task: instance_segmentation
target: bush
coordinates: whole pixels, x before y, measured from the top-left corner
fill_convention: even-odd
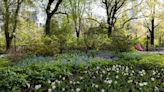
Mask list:
[[[106,49],[104,50],[108,49],[108,47],[111,41],[106,34],[106,30],[100,27],[92,27],[94,28],[91,27],[88,31],[84,33],[84,41],[86,48],[90,49],[94,50],[93,49],[99,50]]]
[[[59,52],[59,48],[57,46],[59,45],[57,45],[55,37],[51,37],[45,36],[46,37],[41,37],[43,38],[39,41],[35,41],[37,42],[30,43],[30,45],[27,45],[25,49],[25,52],[29,55],[44,56],[53,56],[54,54]]]
[[[111,45],[111,50],[117,52],[125,52],[132,51],[134,48],[135,40],[134,40],[129,36],[124,33],[125,32],[121,30],[116,32],[112,35],[111,40],[112,40]],[[120,32],[121,31],[123,32]]]

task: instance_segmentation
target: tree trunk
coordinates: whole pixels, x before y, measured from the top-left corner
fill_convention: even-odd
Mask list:
[[[13,28],[13,32],[14,34],[17,28],[18,18],[19,11],[22,3],[22,1],[18,0],[17,2],[17,6],[14,17],[14,24]]]
[[[80,31],[76,31],[76,35],[78,39],[80,36]]]
[[[12,28],[12,32],[9,32],[10,17],[12,13],[9,13],[10,7],[11,9],[10,5],[7,4],[9,4],[8,0],[4,0],[5,7],[5,11],[4,20],[5,21],[4,24],[5,37],[6,41],[6,52],[8,52],[9,51],[11,47],[11,43],[13,38],[13,33],[15,33],[17,26],[18,18],[17,20],[19,12],[21,5],[23,1],[22,0],[18,0],[17,3],[17,5],[16,10],[15,10],[13,19],[14,19],[12,27],[10,29]]]
[[[6,44],[6,52],[8,52],[9,51],[11,47],[11,43],[12,39],[10,37],[8,32],[5,32]]]
[[[50,35],[50,28],[51,20],[52,16],[56,13],[58,9],[60,4],[61,4],[63,0],[48,0],[48,4],[46,10],[47,17],[46,22],[45,29],[45,33],[46,35]],[[56,4],[53,10],[51,9],[52,7],[50,6],[54,6],[53,2],[55,1],[55,5]]]
[[[154,31],[152,29],[151,36],[151,40],[150,38],[151,42],[151,45],[154,45]]]
[[[108,38],[111,36],[112,32],[112,28],[111,24],[108,28]]]
[[[159,40],[159,46],[162,46],[162,37],[160,35]]]
[[[153,44],[154,46],[154,36],[155,26],[154,25],[155,19],[153,18],[151,22],[152,26],[152,29],[150,34],[151,36],[151,40],[150,38],[151,42],[150,40],[152,46]]]
[[[45,33],[46,35],[50,35],[50,28],[51,20],[51,16],[47,15],[46,25],[44,26],[46,26],[45,29]]]
[[[75,30],[77,39],[78,38],[80,37],[80,25],[79,27],[76,20],[74,20]]]

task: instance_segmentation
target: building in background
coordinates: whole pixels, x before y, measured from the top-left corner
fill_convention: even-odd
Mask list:
[[[45,24],[46,19],[46,15],[40,10],[42,9],[36,9],[33,11],[29,11],[30,13],[29,19],[34,22],[39,26],[37,27],[43,27]]]
[[[46,18],[46,14],[44,10],[40,7],[38,6],[40,5],[36,4],[35,7],[26,6],[22,7],[21,12],[24,12],[25,9],[27,13],[28,11],[29,16],[26,16],[28,20],[29,19],[31,21],[35,22],[36,23],[38,27],[43,27],[45,24]]]

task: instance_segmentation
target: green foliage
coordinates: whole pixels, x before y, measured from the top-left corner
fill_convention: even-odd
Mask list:
[[[145,69],[149,67],[149,65],[162,66],[164,66],[164,57],[163,59],[164,55],[157,54],[151,53],[137,52],[126,52],[124,53],[119,54],[121,55],[117,55],[120,57],[120,61],[123,61],[125,63],[133,63],[138,64],[138,66],[141,64],[148,66],[146,67],[142,67]]]
[[[99,27],[94,27],[96,28],[91,28],[86,32],[84,34],[84,42],[86,47],[89,48],[98,50],[103,49],[105,48],[102,46],[107,45],[109,45],[110,41],[111,42],[109,38],[108,39],[107,35],[105,35],[104,29]]]
[[[56,53],[58,52],[58,48],[56,48],[53,40],[51,40],[53,39],[47,36],[41,38],[43,39],[37,42],[37,41],[34,43],[32,43],[28,45],[27,44],[27,48],[25,48],[25,52],[29,55],[31,56],[35,55],[40,56],[52,56]]]
[[[0,52],[1,54],[4,50],[5,46],[5,38],[2,36],[4,35],[2,31],[1,32],[1,27],[0,30]]]
[[[21,71],[25,71],[23,69],[19,69],[17,68],[13,69],[9,69],[5,68],[4,70],[0,70],[1,71],[0,74],[0,81],[1,79],[0,84],[0,91],[12,92],[11,91],[13,92],[18,91],[18,92],[22,89],[19,88],[23,88],[26,87],[27,82],[26,77],[27,79],[27,75],[23,74],[19,74],[18,72]],[[17,74],[16,72],[17,71]]]
[[[1,56],[0,59],[0,68],[5,67],[6,67],[8,64],[9,66],[10,60],[6,58]]]
[[[164,66],[164,55],[150,55],[146,56],[146,55],[143,57],[142,58],[140,61],[142,63],[146,63],[155,64],[159,66]]]
[[[56,48],[56,37],[54,36],[48,37],[50,36],[46,36],[42,38],[43,43],[39,46],[41,47],[38,47],[38,49],[36,53],[36,55],[41,56],[52,56],[56,53],[60,51],[59,50],[57,46]]]
[[[13,63],[13,66],[25,67],[28,66],[35,64],[40,64],[43,63],[41,64],[46,63],[44,64],[48,63],[52,63],[53,62],[54,64],[54,60],[55,58],[54,57],[50,57],[36,56],[29,56],[31,57],[27,57],[23,59],[19,60],[18,61]]]
[[[21,30],[21,32],[18,32],[17,35],[17,40],[16,38],[17,44],[17,48],[20,48],[17,50],[23,53],[24,54],[31,55],[35,55],[39,56],[37,55],[45,56],[49,55],[50,56],[54,55],[55,52],[59,52],[58,51],[57,47],[56,49],[53,43],[54,42],[52,38],[44,36],[43,35],[43,28],[38,28],[36,24],[33,22],[25,20],[21,18],[20,17],[19,27],[18,25],[18,30]]]
[[[121,31],[116,31],[115,34],[112,35],[111,40],[112,40],[111,45],[111,50],[115,51],[116,52],[125,52],[132,51],[134,48],[135,40],[133,40],[131,36],[127,35],[125,31],[123,30]]]
[[[136,60],[138,61],[139,60],[145,55],[146,55],[146,54],[138,52],[131,52],[127,53],[129,52],[123,52],[125,53],[121,53],[119,56],[120,58],[127,61]]]
[[[57,54],[53,57],[46,56],[46,57],[41,56],[37,56],[27,57],[18,61],[13,63],[13,66],[25,67],[28,66],[35,64],[47,64],[62,63],[60,64],[65,63],[73,62],[81,64],[79,63],[87,64],[85,63],[90,62],[94,60],[99,61],[103,60],[104,59],[94,58],[93,58],[91,54],[85,55],[87,54],[79,52],[75,51],[77,52],[71,52],[63,54]]]
[[[16,40],[17,46],[21,46],[25,45],[26,46],[31,44],[35,44],[37,41],[38,45],[40,41],[43,34],[43,28],[41,27],[39,28],[36,23],[33,22],[29,20],[27,20],[23,18],[19,18],[18,26],[19,25],[17,28],[18,31],[16,35]],[[28,15],[29,17],[28,13],[27,16],[25,11],[23,14],[23,15],[27,17]]]
[[[71,91],[75,92],[79,91],[92,92],[90,91],[98,92],[103,90],[106,92],[110,91],[114,92],[118,92],[123,90],[126,91],[130,91],[137,92],[135,91],[153,92],[151,91],[156,92],[163,91],[162,85],[163,85],[162,81],[163,75],[164,72],[163,67],[158,67],[150,65],[149,64],[150,69],[144,69],[142,64],[138,67],[132,64],[133,65],[127,65],[121,64],[104,61],[102,62],[93,62],[86,64],[69,63],[61,64],[62,63],[54,64],[41,64],[20,68],[12,67],[14,68],[5,68],[0,70],[0,91],[8,91],[13,92],[18,91],[16,92],[23,91],[45,91],[49,90],[54,91],[65,91],[69,92]]]
[[[31,34],[22,37],[27,37],[28,44],[26,46],[28,47],[24,50],[28,51],[26,52],[33,55],[42,56],[52,56],[57,53],[62,52],[62,50],[66,47],[69,42],[71,38],[71,32],[68,27],[69,27],[69,24],[67,22],[65,17],[61,18],[63,19],[62,24],[64,26],[60,27],[58,22],[52,20],[51,25],[51,35],[47,36],[42,36],[43,32],[43,30],[37,30],[41,32],[37,34],[33,33],[33,32],[34,30],[35,29],[31,29],[33,30],[31,33],[33,34]],[[34,40],[32,40],[28,38],[32,38]],[[32,36],[34,37],[31,37]]]
[[[56,47],[59,51],[58,52],[62,53],[64,49],[65,48],[66,48],[72,39],[72,31],[70,30],[71,28],[69,23],[68,22],[67,18],[65,17],[60,18],[62,19],[62,20],[60,25],[58,21],[54,21],[54,19],[51,24],[51,28],[52,32],[51,31],[51,36],[49,36],[51,40],[52,43],[50,44],[53,44],[55,49]]]

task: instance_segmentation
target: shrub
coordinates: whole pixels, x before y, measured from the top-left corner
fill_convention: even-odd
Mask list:
[[[86,48],[94,50],[93,49],[99,50],[103,49],[107,49],[111,41],[106,34],[106,30],[102,29],[104,28],[98,27],[92,27],[94,28],[90,28],[87,32],[84,33],[84,41]]]
[[[42,39],[40,41],[36,42],[30,43],[30,45],[27,45],[25,49],[25,52],[29,55],[45,56],[53,56],[54,54],[59,52],[59,48],[57,47],[58,45],[56,43],[55,37],[51,37],[45,36],[46,37],[42,37]]]
[[[132,51],[134,48],[135,40],[134,40],[129,36],[124,33],[125,32],[121,30],[116,32],[112,35],[111,40],[112,40],[111,45],[111,50],[117,52],[125,52]],[[120,32],[121,31],[123,32]]]

